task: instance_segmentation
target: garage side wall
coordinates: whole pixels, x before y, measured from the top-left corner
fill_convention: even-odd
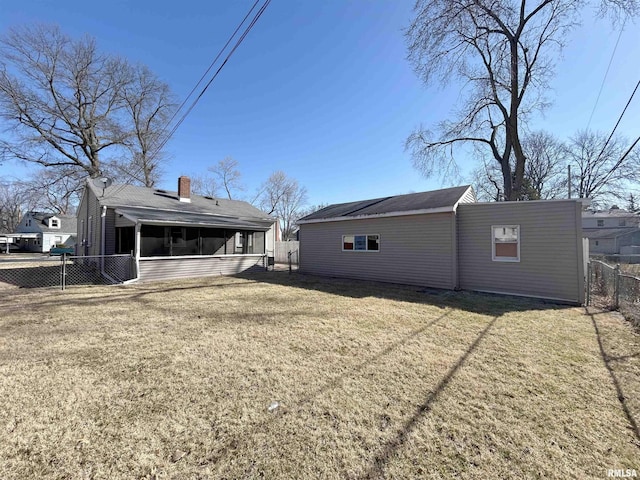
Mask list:
[[[455,287],[455,272],[454,217],[452,213],[425,214],[305,224],[300,225],[300,272],[312,274],[451,289]],[[379,252],[342,251],[342,235],[380,234],[380,248]]]
[[[577,201],[506,202],[485,204],[466,204],[458,206],[459,285],[462,289],[513,294],[554,299],[580,304],[584,302],[584,278],[581,242],[581,206]],[[501,262],[492,260],[492,230],[492,225],[520,225],[520,262]]]

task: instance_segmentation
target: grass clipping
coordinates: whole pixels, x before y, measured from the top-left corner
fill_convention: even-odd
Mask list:
[[[608,469],[640,469],[640,438],[637,425],[640,414],[640,339],[627,323],[614,315],[520,299],[317,278],[274,272],[250,275],[115,287],[77,287],[64,291],[17,291],[0,299],[0,462],[0,478],[446,478],[454,476],[485,478],[564,478],[568,472],[577,478],[604,478]]]

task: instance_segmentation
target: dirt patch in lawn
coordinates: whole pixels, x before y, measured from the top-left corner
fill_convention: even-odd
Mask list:
[[[251,275],[112,287],[73,287],[66,291],[16,291],[0,298],[0,478],[447,478],[453,476],[483,478],[606,478],[608,469],[640,469],[640,338],[622,318],[610,314],[516,298],[440,291],[270,272]]]

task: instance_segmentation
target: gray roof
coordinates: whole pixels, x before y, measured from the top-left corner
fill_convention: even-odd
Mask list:
[[[302,218],[301,221],[316,220],[344,217],[355,217],[395,213],[451,207],[458,203],[470,186],[466,185],[438,190],[379,198],[331,205]]]
[[[631,234],[635,233],[640,231],[640,229],[636,228],[628,228],[591,228],[583,229],[583,236],[587,238],[593,239],[597,239],[616,238],[624,235]]]
[[[599,211],[595,212],[591,211],[582,211],[582,218],[618,218],[622,217],[627,218],[640,218],[640,214],[631,212],[621,209],[615,209],[607,211]]]
[[[137,223],[163,225],[193,225],[216,228],[236,228],[266,231],[269,227],[262,224],[225,216],[209,214],[171,211],[147,208],[117,207],[115,212],[124,215],[131,220]]]
[[[129,185],[112,185],[104,189],[95,186],[92,181],[88,181],[87,185],[93,191],[101,205],[112,207],[142,207],[167,212],[182,212],[186,214],[211,214],[249,220],[272,223],[276,220],[247,202],[242,201],[191,195],[191,202],[183,202],[179,200],[177,192],[145,187]]]
[[[56,214],[44,212],[37,212],[33,211],[29,213],[32,218],[38,222],[38,227],[44,232],[73,234],[77,234],[77,220],[76,216]],[[60,228],[48,228],[48,220],[53,217],[60,219]]]

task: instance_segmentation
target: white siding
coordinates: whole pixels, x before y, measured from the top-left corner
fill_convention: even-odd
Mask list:
[[[438,214],[412,215],[382,218],[358,219],[354,220],[305,224],[300,226],[300,271],[312,274],[426,286],[450,289],[455,287],[453,227],[453,214],[442,213]],[[342,251],[342,236],[351,234],[380,234],[380,252]]]

